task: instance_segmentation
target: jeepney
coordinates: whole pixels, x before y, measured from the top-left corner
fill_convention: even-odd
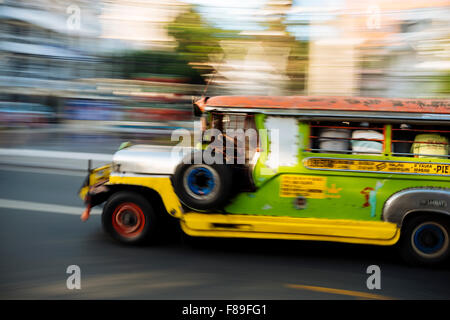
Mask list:
[[[110,165],[91,170],[79,193],[87,207],[81,219],[88,219],[90,208],[104,202],[102,221],[105,231],[120,242],[135,244],[155,240],[166,215],[178,219],[183,232],[192,237],[232,237],[330,241],[384,246],[397,245],[403,258],[410,263],[430,265],[441,263],[449,257],[450,211],[450,168],[449,151],[450,129],[450,100],[324,97],[217,96],[209,98],[203,97],[194,102],[194,113],[201,118],[201,146],[175,153],[174,148],[143,145],[129,145],[116,152]]]

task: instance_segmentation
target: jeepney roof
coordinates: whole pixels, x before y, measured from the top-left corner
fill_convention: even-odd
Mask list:
[[[202,111],[213,111],[231,113],[262,113],[274,115],[295,115],[312,119],[328,117],[333,118],[366,118],[399,120],[438,121],[450,121],[450,99],[413,99],[358,97],[312,96],[218,96],[214,97],[203,97],[193,103]]]
[[[320,110],[362,111],[399,112],[437,113],[450,114],[450,99],[403,99],[379,98],[357,97],[336,97],[314,96],[216,96],[206,100],[206,109],[213,107],[264,109],[297,109]]]

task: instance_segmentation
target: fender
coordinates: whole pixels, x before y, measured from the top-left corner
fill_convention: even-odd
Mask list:
[[[405,189],[394,194],[385,202],[382,215],[382,219],[387,222],[395,223],[401,228],[404,219],[409,213],[416,212],[432,212],[444,214],[450,217],[450,189],[446,188],[418,187],[416,188],[411,188]]]

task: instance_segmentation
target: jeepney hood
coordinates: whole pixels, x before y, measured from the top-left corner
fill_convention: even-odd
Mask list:
[[[114,172],[127,173],[150,174],[173,174],[178,164],[180,164],[184,156],[194,149],[189,147],[169,146],[139,145],[134,145],[115,152],[113,157],[112,168]]]

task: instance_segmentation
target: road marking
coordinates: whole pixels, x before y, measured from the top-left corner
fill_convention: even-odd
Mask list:
[[[19,166],[4,164],[0,163],[0,171],[12,171],[25,172],[41,174],[45,174],[54,175],[52,174],[71,176],[86,177],[87,173],[87,170],[75,169],[68,169],[46,168],[39,168],[31,166]]]
[[[338,289],[323,287],[314,286],[310,286],[294,284],[286,284],[285,286],[289,288],[297,289],[314,291],[340,295],[352,296],[354,297],[367,299],[386,300],[394,300],[394,298],[389,297],[381,295],[363,292],[347,290]]]
[[[5,199],[0,199],[0,208],[15,209],[33,211],[47,212],[63,214],[76,215],[81,215],[84,210],[84,207],[69,206],[52,204],[36,202],[28,201],[15,200]],[[98,215],[96,214],[101,214],[102,210],[98,208],[91,209],[91,214]]]
[[[45,150],[23,149],[4,148],[0,148],[0,155],[7,156],[20,156],[36,158],[36,157],[43,158],[53,158],[75,160],[89,160],[106,161],[110,162],[113,156],[109,154],[93,153],[75,152],[57,151]]]

